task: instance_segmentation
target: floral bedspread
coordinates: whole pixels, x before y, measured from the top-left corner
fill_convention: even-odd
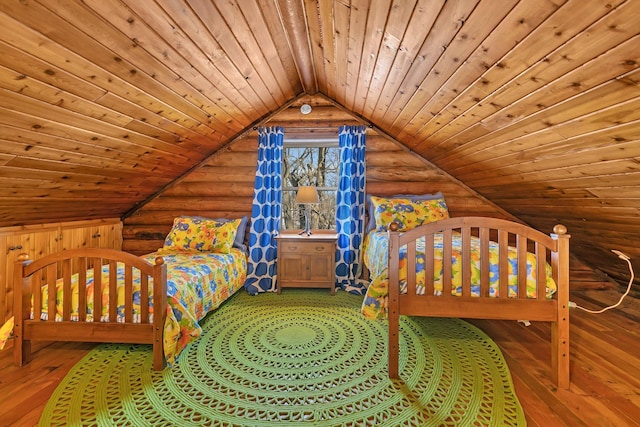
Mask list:
[[[386,318],[386,313],[388,293],[388,275],[387,271],[388,255],[388,232],[378,232],[372,231],[366,236],[364,244],[364,262],[370,272],[371,282],[363,301],[362,312],[367,318],[374,319]],[[458,232],[452,235],[452,294],[458,296],[462,295],[461,264],[461,236]],[[480,242],[478,238],[472,237],[471,244],[471,296],[480,296]],[[442,272],[443,268],[442,259],[443,243],[442,234],[435,234],[434,239],[434,294],[442,294]],[[489,262],[490,296],[498,296],[499,289],[498,244],[491,241],[489,250],[490,258]],[[426,279],[425,268],[424,239],[418,239],[416,246],[416,276],[417,286],[416,293],[424,294]],[[516,297],[518,292],[517,261],[516,248],[509,247],[509,274],[508,285],[509,297]],[[536,298],[536,259],[533,254],[527,253],[527,297]],[[407,262],[406,246],[400,249],[400,274],[401,292],[406,292]],[[546,264],[547,278],[546,285],[547,297],[551,296],[556,290],[556,285],[551,276],[551,266]]]
[[[201,335],[202,330],[198,322],[243,286],[247,268],[246,256],[241,250],[233,248],[229,254],[202,252],[193,253],[160,251],[143,256],[151,264],[158,255],[162,256],[167,266],[167,315],[164,331],[164,349],[168,364],[173,364],[182,350]],[[124,321],[124,268],[120,265],[118,269],[118,321]],[[88,269],[87,274],[87,321],[93,321],[94,316],[93,305],[93,269]],[[139,272],[134,268],[134,308],[134,321],[139,320],[140,311]],[[108,311],[109,291],[108,286],[102,286],[102,312],[100,316],[102,321],[108,321],[109,316]],[[72,301],[72,318],[77,319],[78,305],[77,274],[72,279],[73,296]],[[56,319],[62,319],[61,284],[58,284],[58,303]],[[47,299],[43,295],[43,307],[41,318],[46,319],[48,315]],[[107,284],[106,271],[103,270],[103,284]],[[150,314],[153,315],[153,307],[150,307]],[[150,293],[153,284],[149,283]],[[43,294],[46,290],[44,285]]]

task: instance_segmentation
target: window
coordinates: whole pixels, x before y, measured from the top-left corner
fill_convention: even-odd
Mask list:
[[[286,131],[283,148],[283,197],[282,214],[283,220],[282,229],[303,229],[305,224],[304,213],[304,206],[295,203],[298,188],[302,186],[315,186],[318,192],[320,204],[316,205],[310,205],[311,211],[310,223],[312,229],[335,229],[335,216],[336,194],[338,187],[339,160],[340,156],[338,138],[327,138],[287,139]]]

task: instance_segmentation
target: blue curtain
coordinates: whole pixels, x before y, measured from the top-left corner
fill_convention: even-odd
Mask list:
[[[276,263],[277,255],[276,237],[280,229],[282,196],[282,162],[284,129],[280,127],[261,127],[258,131],[259,135],[258,158],[254,188],[254,195],[251,219],[247,278],[244,286],[248,293],[254,295],[261,292],[274,291],[277,277]]]
[[[339,169],[339,187],[337,192],[336,209],[336,230],[338,235],[336,257],[336,282],[339,287],[348,292],[360,294],[364,294],[366,287],[365,282],[359,279],[361,272],[361,248],[364,232],[365,190],[365,154],[366,126],[342,126],[339,130],[340,164]]]

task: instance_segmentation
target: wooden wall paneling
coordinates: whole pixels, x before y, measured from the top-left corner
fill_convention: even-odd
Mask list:
[[[91,167],[95,168],[98,164],[103,169],[124,169],[127,165],[117,158],[111,158],[104,156],[92,156],[85,153],[75,153],[61,147],[67,141],[57,138],[52,144],[53,138],[43,134],[38,135],[25,133],[14,128],[3,134],[1,139],[3,146],[3,150],[14,158],[17,156],[23,156],[25,152],[29,152],[29,157],[45,162],[49,161],[58,162],[64,162],[78,166]],[[142,166],[138,171],[145,170]],[[153,171],[153,165],[148,169]],[[56,148],[56,141],[58,145]]]
[[[221,200],[216,200],[212,198],[203,198],[198,195],[197,197],[189,196],[184,197],[164,196],[159,197],[149,202],[146,206],[147,209],[176,211],[181,212],[191,212],[212,211],[219,210],[222,201],[225,209],[232,211],[240,211],[244,209],[250,211],[252,201],[252,197],[245,197],[243,201],[232,197],[226,197]]]
[[[12,287],[10,288],[6,285],[0,289],[0,324],[4,324],[8,317],[7,314],[12,311],[12,306],[8,307],[9,301],[13,301]],[[7,277],[11,277],[7,268],[9,255],[7,252],[7,235],[0,235],[0,248],[4,249],[5,256],[0,264],[0,283],[5,284],[7,283]]]
[[[2,66],[0,70],[0,87],[11,93],[16,93],[51,104],[60,106],[65,109],[110,123],[117,126],[126,126],[132,119],[107,108],[105,108],[86,98],[87,94],[81,96],[61,90],[60,88],[31,77],[20,72],[12,70]],[[88,87],[87,92],[95,91],[100,93],[93,95],[97,98],[105,93],[94,87]],[[3,49],[14,51],[14,47],[1,43]],[[39,62],[38,73],[49,64]],[[22,67],[24,71],[33,72],[26,63]],[[82,86],[89,86],[80,82],[72,81]],[[59,72],[66,74],[63,70]],[[21,67],[19,63],[17,68]]]
[[[0,252],[5,254],[0,265],[0,324],[4,323],[13,313],[13,272],[18,255],[24,253],[34,260],[51,253],[66,249],[94,246],[117,249],[122,249],[121,222],[119,218],[106,218],[106,219],[31,225],[20,227],[8,227],[0,228]],[[99,238],[94,237],[97,233],[101,233]]]
[[[202,90],[210,93],[213,98],[218,100],[223,111],[228,112],[231,119],[237,121],[236,125],[245,122],[250,122],[249,118],[254,114],[263,114],[266,110],[262,100],[258,101],[259,105],[252,105],[248,100],[253,98],[256,94],[239,69],[234,64],[226,54],[212,32],[207,27],[206,22],[213,18],[209,15],[198,16],[192,14],[189,8],[185,8],[182,2],[167,2],[161,6],[165,11],[156,10],[155,5],[150,8],[146,5],[136,4],[135,9],[141,18],[141,22],[154,15],[159,16],[161,21],[167,21],[167,25],[152,31],[158,31],[162,38],[184,58],[177,58],[182,64],[178,68],[184,67],[188,64],[194,67],[195,71],[202,74],[208,82],[203,83]],[[162,57],[165,48],[161,46],[153,49],[157,57]],[[179,28],[180,39],[175,38],[175,27]],[[201,45],[191,44],[189,40],[199,40]],[[145,38],[151,42],[154,37],[150,36]],[[194,71],[184,70],[189,75]],[[196,7],[203,8],[202,3]],[[203,54],[199,52],[205,47]],[[222,91],[220,96],[217,91]],[[212,106],[218,105],[214,102]]]
[[[320,105],[312,105],[313,108],[310,114],[302,116],[299,109],[302,102],[297,102],[292,106],[280,112],[268,120],[269,125],[276,125],[285,127],[287,129],[299,127],[310,129],[314,127],[337,127],[345,122],[350,123],[360,123],[360,121],[351,114],[325,101]],[[323,98],[315,97],[309,99],[319,99],[323,102]],[[255,135],[257,138],[257,131]]]
[[[624,79],[638,67],[638,56],[636,46],[640,37],[636,36],[624,41],[615,40],[618,44],[592,59],[587,61],[588,67],[575,65],[573,58],[577,53],[572,51],[562,55],[557,54],[557,62],[569,64],[565,73],[548,65],[548,61],[542,61],[540,67],[534,67],[518,78],[517,82],[503,86],[494,92],[486,102],[484,110],[475,107],[470,113],[477,123],[480,119],[487,130],[494,130],[517,121],[530,114],[558,105],[562,106],[564,102],[578,95],[577,90],[584,94],[616,79]],[[445,141],[448,135],[452,135],[458,124],[455,120],[448,128],[435,134],[436,140]],[[584,52],[591,50],[590,39],[586,39],[578,49]],[[577,111],[587,113],[588,109],[584,106]],[[575,91],[565,91],[567,87],[575,88]],[[567,55],[571,55],[571,60],[567,59]]]
[[[458,132],[456,125],[457,120],[469,121],[481,119],[478,115],[466,112],[472,108],[483,107],[493,112],[502,105],[489,98],[493,92],[506,87],[509,80],[523,72],[531,63],[542,59],[544,52],[551,44],[536,42],[536,38],[524,36],[531,33],[540,35],[546,39],[550,37],[557,23],[558,5],[548,2],[532,5],[521,2],[505,20],[489,35],[476,52],[470,56],[469,60],[480,73],[476,74],[473,79],[462,86],[456,86],[462,77],[451,79],[441,87],[440,93],[446,94],[449,101],[443,108],[434,108],[443,105],[434,103],[437,99],[431,98],[423,107],[423,111],[438,111],[437,115],[423,122],[415,122],[410,124],[399,134],[400,138],[410,135],[416,135],[415,139],[409,143],[408,147],[414,147],[426,141],[427,136],[446,125],[446,130]],[[565,35],[564,31],[559,31],[550,41],[555,45],[563,42]],[[430,138],[427,148],[443,138]],[[563,5],[563,10],[570,12],[569,8]],[[461,73],[468,71],[465,65]],[[430,153],[424,155],[433,158]],[[476,68],[479,63],[482,68]],[[521,19],[526,15],[527,20]],[[517,27],[514,32],[513,25]],[[578,4],[574,2],[576,9]]]
[[[188,187],[195,183],[206,182],[209,176],[214,173],[218,176],[222,183],[236,183],[234,182],[254,183],[256,167],[255,164],[251,166],[213,166],[205,165],[191,173],[184,179],[183,183]],[[257,147],[254,153],[248,155],[238,153],[237,155],[247,156],[248,157],[257,159]],[[178,193],[181,191],[173,188],[172,187],[170,194]]]
[[[310,35],[305,17],[304,4],[300,2],[279,1],[273,6],[273,2],[268,0],[258,0],[259,4],[268,26],[273,34],[277,31],[283,31],[286,37],[280,38],[273,37],[278,47],[279,56],[283,61],[283,66],[289,69],[290,75],[297,74],[303,93],[315,94],[318,89],[315,73],[315,65],[311,54]]]
[[[0,323],[4,324],[13,314],[13,303],[14,296],[12,283],[14,271],[14,264],[19,254],[26,253],[32,260],[38,251],[34,245],[35,235],[31,232],[22,232],[24,233],[4,235],[0,238],[0,244],[3,244],[1,251],[5,254],[2,264],[0,266],[0,276],[2,287],[3,300],[0,300],[0,317],[1,315]]]
[[[122,249],[122,228],[123,226],[121,221],[109,223],[97,222],[86,229],[89,247]],[[92,267],[91,263],[88,267]]]
[[[26,52],[21,44],[13,45],[3,39],[0,43],[0,48],[4,54],[0,58],[0,63],[5,69],[4,73],[15,72],[22,77],[17,80],[26,79],[44,87],[49,86],[90,101],[94,101],[105,95],[107,91],[93,83],[84,79],[37,56]],[[29,34],[27,29],[20,27],[14,22],[8,22],[7,27],[19,28],[23,35]],[[13,85],[20,84],[20,81],[14,82],[4,81],[2,85]]]

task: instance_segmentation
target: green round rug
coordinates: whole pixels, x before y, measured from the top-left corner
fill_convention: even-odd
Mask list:
[[[42,414],[41,425],[170,426],[275,426],[279,425],[350,426],[495,426],[525,425],[524,413],[514,393],[509,371],[497,346],[479,329],[459,319],[402,318],[400,370],[403,381],[390,381],[387,375],[387,322],[366,320],[360,312],[361,297],[340,291],[333,297],[325,290],[288,289],[280,295],[272,293],[251,296],[241,291],[203,320],[204,335],[182,353],[176,367],[153,373],[150,346],[101,344],[77,364],[56,389]]]

